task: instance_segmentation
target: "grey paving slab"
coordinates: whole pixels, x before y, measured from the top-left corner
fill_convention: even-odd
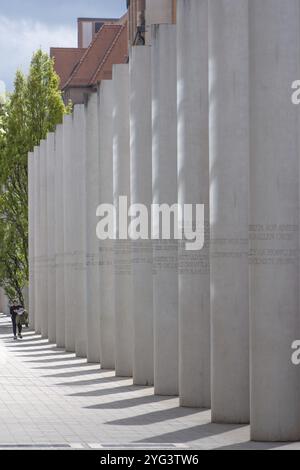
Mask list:
[[[13,341],[11,332],[10,319],[0,314],[0,449],[19,447],[30,448],[82,448],[86,449],[105,448],[117,448],[208,449],[300,449],[300,444],[261,444],[249,442],[249,426],[237,426],[215,425],[210,423],[210,411],[190,408],[179,408],[178,398],[154,396],[152,387],[134,387],[131,379],[116,378],[113,371],[101,370],[99,365],[91,364],[49,344],[31,331],[25,331],[23,341]]]

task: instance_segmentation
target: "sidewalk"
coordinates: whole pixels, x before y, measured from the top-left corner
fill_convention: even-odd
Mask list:
[[[25,332],[23,341],[12,341],[10,318],[0,314],[0,449],[17,447],[36,448],[105,449],[110,448],[181,449],[300,449],[300,444],[286,445],[249,443],[249,427],[217,425],[210,424],[210,411],[178,408],[178,398],[162,397],[154,397],[152,388],[134,387],[130,379],[115,378],[113,371],[101,371],[98,365],[87,364],[85,360],[77,359],[74,355],[58,349],[30,331]]]

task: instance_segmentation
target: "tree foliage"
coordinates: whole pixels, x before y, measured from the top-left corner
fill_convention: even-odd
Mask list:
[[[64,105],[59,87],[59,78],[55,72],[53,60],[39,49],[33,56],[28,76],[26,78],[19,70],[16,74],[13,93],[9,96],[5,104],[0,106],[0,284],[10,299],[16,298],[24,305],[23,291],[28,282],[28,155],[41,140],[46,138],[48,132],[54,131],[57,124],[62,122],[63,115],[71,111],[71,106]]]

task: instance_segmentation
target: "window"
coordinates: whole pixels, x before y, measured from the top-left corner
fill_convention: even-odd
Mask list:
[[[95,25],[95,34],[97,34],[103,25],[105,23],[101,22],[96,22]]]

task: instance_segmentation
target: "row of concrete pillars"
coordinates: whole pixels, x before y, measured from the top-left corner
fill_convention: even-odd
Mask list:
[[[300,0],[177,0],[177,24],[152,25],[151,45],[131,48],[129,65],[114,65],[112,81],[103,81],[85,105],[76,105],[74,112],[29,155],[30,249],[30,312],[36,331],[58,345],[106,368],[114,368],[118,376],[133,376],[135,385],[154,385],[156,394],[179,395],[181,406],[211,408],[213,422],[241,424],[250,422],[252,439],[266,441],[300,441],[300,369],[291,362],[292,344],[300,334],[299,289],[299,108],[291,103],[291,83],[300,77]],[[200,252],[188,252],[172,242],[131,241],[99,241],[96,236],[96,208],[101,203],[114,203],[118,210],[119,196],[127,196],[131,203],[205,204],[205,247]]]

